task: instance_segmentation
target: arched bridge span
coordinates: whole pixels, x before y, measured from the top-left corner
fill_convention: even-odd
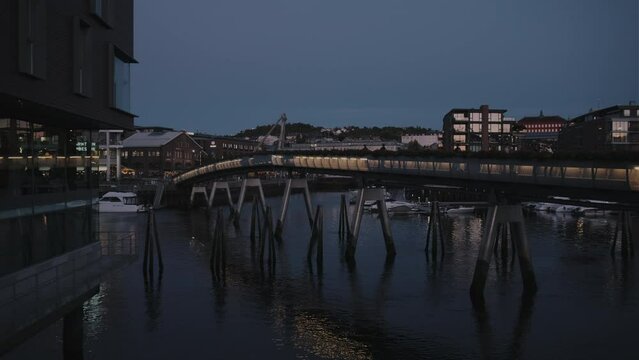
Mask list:
[[[177,185],[190,185],[230,175],[263,170],[277,170],[358,176],[380,182],[390,182],[410,184],[435,184],[484,187],[507,190],[511,193],[529,194],[533,193],[571,196],[585,198],[639,203],[639,164],[623,163],[572,161],[551,161],[499,159],[423,157],[377,156],[373,157],[301,155],[297,154],[275,154],[271,155],[258,155],[219,162],[188,171],[173,178],[173,183]]]

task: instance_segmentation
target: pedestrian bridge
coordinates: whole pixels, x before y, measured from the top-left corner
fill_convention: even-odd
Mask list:
[[[545,189],[555,195],[584,196],[595,199],[631,202],[639,200],[639,161],[635,163],[588,162],[584,161],[530,160],[450,157],[354,156],[331,156],[288,154],[275,154],[271,155],[258,155],[219,162],[188,171],[173,178],[173,184],[194,184],[226,176],[264,170],[276,170],[358,176],[375,180],[388,180],[410,183],[471,186],[487,186],[497,189],[510,189],[518,192]]]
[[[251,234],[255,234],[255,224],[261,222],[259,213],[266,221],[259,231],[262,257],[267,232],[280,237],[292,188],[303,188],[309,224],[312,228],[308,259],[315,243],[321,244],[322,214],[320,205],[313,212],[310,193],[306,179],[288,179],[276,228],[272,231],[271,210],[266,203],[259,178],[244,177],[236,205],[233,201],[228,182],[223,181],[223,177],[271,170],[304,173],[320,173],[359,177],[363,180],[350,216],[344,195],[340,209],[340,234],[346,232],[345,259],[354,260],[365,201],[376,201],[388,258],[396,255],[383,189],[366,187],[366,183],[373,184],[400,183],[418,185],[436,185],[459,186],[471,191],[491,189],[493,193],[502,195],[508,202],[498,201],[497,197],[490,197],[479,253],[471,286],[471,296],[475,299],[482,299],[491,259],[497,248],[498,238],[502,238],[501,243],[503,258],[507,258],[508,234],[519,259],[525,294],[535,294],[537,287],[529,250],[522,207],[520,203],[522,199],[549,196],[564,196],[568,199],[590,199],[619,202],[613,205],[620,207],[621,241],[622,255],[634,254],[629,212],[639,206],[639,164],[567,161],[544,161],[509,159],[446,157],[367,156],[332,156],[293,154],[269,154],[252,156],[210,164],[184,173],[171,179],[174,185],[191,186],[191,204],[196,194],[203,194],[210,208],[217,189],[225,189],[234,219],[239,219],[247,187],[258,187],[259,197],[254,199],[251,220]],[[425,252],[434,260],[445,253],[438,201],[432,201]],[[615,254],[615,245],[620,233],[616,227],[611,254]],[[200,183],[213,182],[210,192]],[[318,260],[322,257],[321,245],[317,245]],[[274,236],[269,235],[269,247]],[[431,231],[433,242],[429,243]],[[224,218],[218,213],[219,220]]]

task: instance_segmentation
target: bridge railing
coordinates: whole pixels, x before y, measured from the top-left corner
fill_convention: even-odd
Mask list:
[[[329,172],[347,171],[353,173],[369,173],[411,175],[430,177],[531,184],[592,188],[610,190],[639,191],[639,164],[611,164],[587,162],[551,161],[543,162],[520,160],[463,158],[450,158],[352,157],[297,155],[256,155],[256,156],[219,162],[189,171],[174,178],[174,184],[227,170],[247,168],[269,167],[304,170],[313,169],[325,170]]]

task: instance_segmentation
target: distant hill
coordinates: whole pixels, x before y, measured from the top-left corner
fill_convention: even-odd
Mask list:
[[[393,140],[400,141],[402,135],[411,134],[424,134],[433,133],[435,130],[418,127],[395,127],[391,126],[379,127],[364,127],[350,126],[339,128],[324,128],[302,123],[292,123],[286,125],[286,131],[288,135],[300,135],[306,138],[319,137],[335,137],[340,139],[349,138],[378,138],[384,140]],[[248,129],[241,131],[234,136],[238,137],[245,137],[254,138],[265,135],[273,125],[262,125],[252,129]],[[279,126],[271,134],[277,136],[279,132]]]
[[[286,130],[287,134],[301,134],[307,136],[315,135],[320,136],[322,128],[314,126],[309,124],[301,123],[286,123]],[[272,126],[273,125],[260,125],[255,128],[251,129],[246,129],[241,131],[234,136],[238,137],[243,137],[256,138],[260,136],[266,135]],[[279,125],[272,133],[271,135],[278,136],[279,132]]]

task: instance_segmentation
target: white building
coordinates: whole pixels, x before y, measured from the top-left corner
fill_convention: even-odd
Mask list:
[[[425,147],[437,147],[440,141],[440,137],[436,134],[421,134],[419,135],[402,135],[401,140],[402,143],[407,144],[413,141],[417,141],[418,144]]]

